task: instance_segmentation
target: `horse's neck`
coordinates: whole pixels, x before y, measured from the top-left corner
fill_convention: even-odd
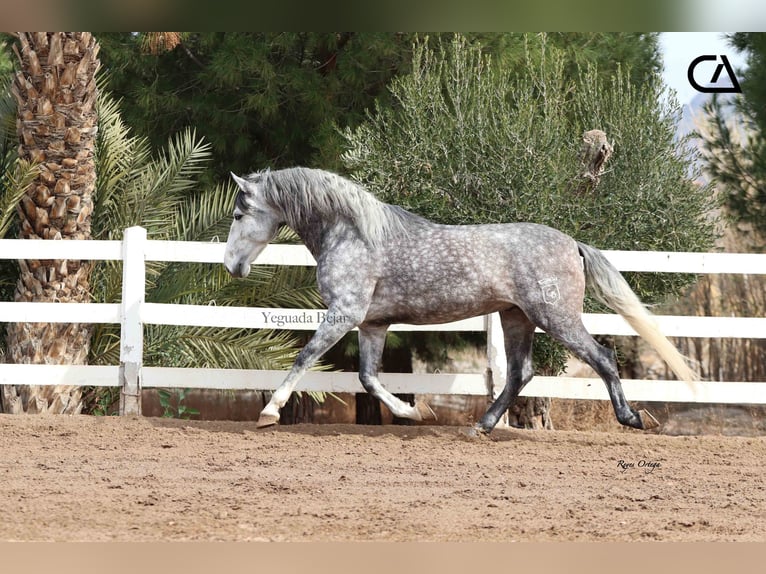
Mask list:
[[[305,222],[293,229],[316,259],[322,251],[328,247],[328,244],[334,244],[333,239],[347,239],[351,230],[349,224],[340,220],[322,220],[318,219],[310,222]]]
[[[328,231],[328,225],[323,221],[317,219],[316,221],[306,222],[302,222],[302,224],[295,227],[293,229],[313,256],[316,258],[321,250],[322,244]]]

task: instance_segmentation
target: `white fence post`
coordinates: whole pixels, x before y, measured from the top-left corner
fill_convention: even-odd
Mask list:
[[[507,377],[507,364],[504,346],[504,336],[498,313],[493,313],[485,317],[487,337],[487,385],[489,398],[494,401],[502,391],[506,383]],[[497,423],[497,427],[508,427],[508,414],[506,410]]]
[[[144,302],[145,292],[145,253],[147,237],[147,230],[141,227],[132,227],[125,230],[122,247],[123,265],[122,299],[120,316],[121,324],[121,337],[119,379],[121,388],[120,399],[120,415],[141,415],[141,387],[143,352],[143,325],[141,321],[141,308]]]

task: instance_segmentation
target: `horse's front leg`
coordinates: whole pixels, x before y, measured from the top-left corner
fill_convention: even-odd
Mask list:
[[[315,364],[317,360],[343,337],[348,332],[359,324],[363,318],[363,313],[356,311],[346,312],[330,308],[314,334],[304,348],[300,351],[290,372],[281,385],[276,389],[267,405],[261,412],[256,425],[259,428],[267,427],[278,423],[280,410],[286,403],[298,382],[308,369]]]
[[[367,392],[384,403],[395,416],[418,421],[436,419],[436,415],[430,407],[423,401],[417,401],[412,405],[406,403],[392,394],[382,386],[378,378],[378,370],[383,353],[388,325],[379,326],[363,325],[359,326],[359,343],[360,361],[359,378],[362,385]]]

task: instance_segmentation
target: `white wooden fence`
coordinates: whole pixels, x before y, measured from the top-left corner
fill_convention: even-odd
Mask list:
[[[214,305],[175,305],[144,302],[146,261],[222,263],[224,244],[148,240],[144,228],[134,227],[126,230],[123,241],[54,241],[0,240],[0,259],[74,259],[123,261],[122,303],[77,304],[0,302],[0,322],[121,323],[121,351],[120,366],[30,365],[0,364],[0,384],[35,384],[121,387],[121,414],[139,414],[141,387],[274,390],[286,374],[281,371],[218,369],[189,369],[143,366],[143,324],[152,324],[314,330],[323,318],[322,310],[219,307]],[[501,329],[496,314],[442,325],[424,326],[392,325],[393,331],[487,331],[488,367],[485,373],[453,374],[381,374],[381,382],[393,393],[497,395],[505,382],[505,363]],[[622,271],[689,273],[766,274],[766,255],[751,254],[604,251],[607,257]],[[766,382],[704,381],[691,384],[667,380],[623,380],[627,400],[675,402],[766,404]],[[656,319],[667,336],[702,337],[766,338],[766,318],[661,316]],[[534,377],[521,395],[579,399],[609,399],[601,379],[562,377]],[[302,380],[297,390],[336,392],[362,392],[356,373],[310,372]],[[254,264],[315,265],[315,261],[303,246],[269,245]],[[633,329],[618,315],[586,314],[583,320],[592,334],[635,335]]]

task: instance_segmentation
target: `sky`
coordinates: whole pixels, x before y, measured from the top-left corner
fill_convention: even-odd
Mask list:
[[[663,75],[666,85],[674,89],[681,104],[687,104],[698,92],[688,83],[687,72],[690,63],[698,56],[707,54],[716,55],[726,55],[735,72],[745,66],[745,57],[727,44],[724,33],[712,32],[674,32],[660,34],[660,48],[662,52],[664,61],[664,70]],[[698,67],[695,79],[702,85],[706,84],[714,72],[717,62],[705,62]]]

